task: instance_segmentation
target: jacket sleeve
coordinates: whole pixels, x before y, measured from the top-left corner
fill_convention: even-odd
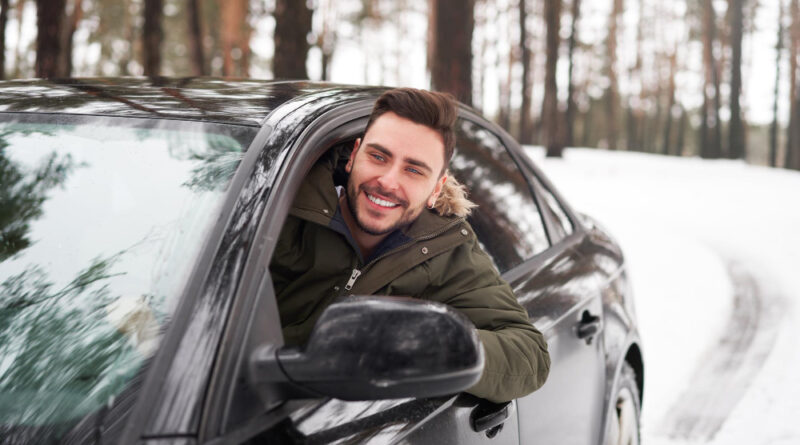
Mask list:
[[[549,372],[550,358],[543,335],[530,322],[527,313],[517,301],[510,287],[499,275],[488,256],[473,239],[440,259],[446,263],[430,272],[434,291],[428,298],[450,305],[466,315],[476,327],[485,352],[485,364],[483,373],[478,383],[466,392],[494,402],[503,402],[529,394],[543,385]]]

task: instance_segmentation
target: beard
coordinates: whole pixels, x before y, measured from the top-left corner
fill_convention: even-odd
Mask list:
[[[370,235],[377,236],[385,235],[407,226],[415,221],[421,213],[424,207],[424,203],[414,208],[411,207],[408,201],[398,197],[392,193],[381,190],[380,187],[372,187],[361,184],[357,188],[349,178],[347,186],[347,206],[349,210],[360,230]],[[395,222],[384,228],[367,225],[365,218],[358,209],[357,201],[358,195],[362,192],[368,193],[372,195],[378,194],[396,202],[403,212]]]

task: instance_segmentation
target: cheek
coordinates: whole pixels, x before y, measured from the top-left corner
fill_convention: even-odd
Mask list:
[[[427,201],[434,192],[434,184],[432,184],[428,181],[420,181],[420,184],[414,184],[408,188],[409,194],[415,201],[420,202],[427,204]]]

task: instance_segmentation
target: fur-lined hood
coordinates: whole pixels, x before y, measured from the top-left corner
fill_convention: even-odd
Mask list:
[[[468,216],[477,205],[468,199],[468,193],[466,187],[457,181],[448,169],[446,172],[447,179],[439,196],[434,204],[433,208],[440,216],[453,216],[464,217]]]

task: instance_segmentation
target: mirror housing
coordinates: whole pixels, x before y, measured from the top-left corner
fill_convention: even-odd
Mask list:
[[[446,305],[409,298],[374,297],[351,297],[326,308],[313,329],[305,348],[276,348],[269,344],[255,348],[250,359],[250,382],[260,391],[278,384],[285,397],[312,397],[329,396],[344,400],[374,400],[392,398],[429,397],[456,393],[469,388],[479,380],[483,370],[484,354],[474,326],[467,318]]]

